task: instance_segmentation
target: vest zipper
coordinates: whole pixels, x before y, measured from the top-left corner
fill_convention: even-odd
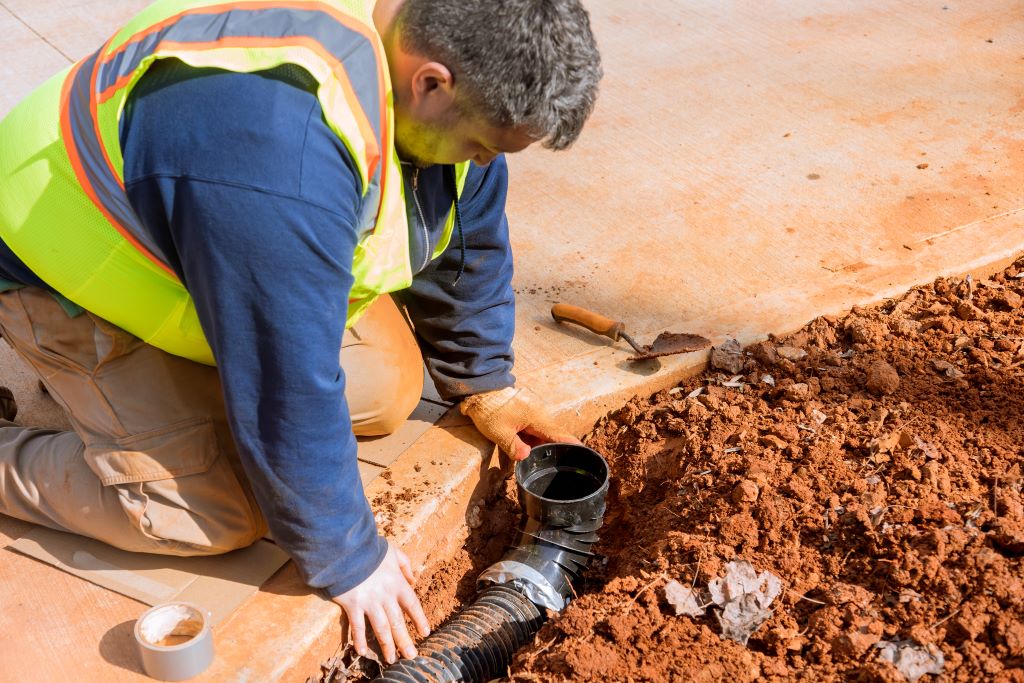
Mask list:
[[[424,247],[423,262],[417,272],[422,272],[429,264],[431,248],[429,240],[429,235],[424,215],[418,195],[418,179],[420,170],[417,166],[413,171],[412,182],[412,191],[415,207],[422,227],[424,238]]]

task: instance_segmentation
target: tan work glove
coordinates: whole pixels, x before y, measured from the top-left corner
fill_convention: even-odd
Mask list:
[[[548,413],[533,393],[524,388],[509,387],[504,389],[472,395],[463,399],[460,408],[462,413],[470,418],[480,432],[516,461],[523,460],[528,456],[532,446],[542,443],[555,442],[581,443],[576,437],[558,424]],[[529,443],[520,437],[521,433],[527,436]]]

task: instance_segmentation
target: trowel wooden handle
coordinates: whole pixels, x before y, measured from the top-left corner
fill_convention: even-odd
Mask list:
[[[574,305],[559,303],[552,306],[551,313],[554,320],[561,323],[572,323],[584,327],[594,333],[605,336],[614,341],[618,341],[620,336],[624,332],[625,326],[623,322],[616,321],[594,312]]]

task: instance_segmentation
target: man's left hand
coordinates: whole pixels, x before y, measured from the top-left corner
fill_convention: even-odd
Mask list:
[[[550,442],[581,443],[578,438],[558,424],[549,414],[532,392],[524,388],[509,387],[501,390],[471,395],[463,400],[459,410],[470,418],[480,432],[516,461],[523,460],[528,456],[532,446]]]

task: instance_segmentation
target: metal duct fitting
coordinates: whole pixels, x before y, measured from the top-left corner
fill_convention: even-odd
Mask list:
[[[484,683],[506,672],[514,653],[530,640],[543,623],[547,610],[562,611],[574,594],[571,585],[589,565],[604,516],[609,472],[606,460],[594,450],[575,444],[547,444],[536,447],[515,468],[519,502],[523,514],[516,541],[503,558],[482,573],[477,581],[480,590],[475,601],[419,645],[416,659],[402,660],[388,668],[376,681],[412,683]]]

